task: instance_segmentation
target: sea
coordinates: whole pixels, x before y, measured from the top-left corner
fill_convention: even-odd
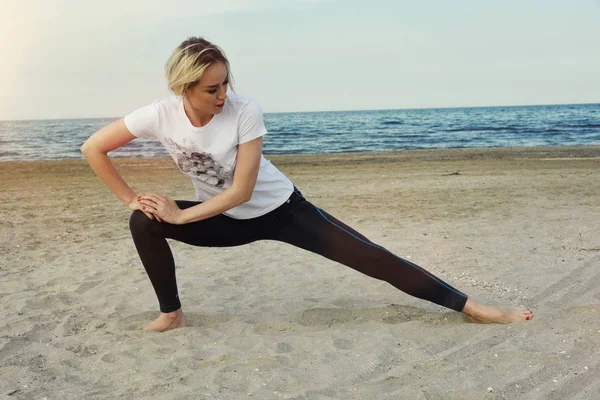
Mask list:
[[[600,104],[570,104],[564,105],[412,109],[276,113],[265,113],[264,118],[268,134],[264,137],[263,154],[307,154],[386,151],[423,149],[512,147],[581,145],[600,144]],[[0,121],[0,162],[83,159],[79,148],[90,135],[116,119],[111,118],[44,120]],[[139,138],[108,154],[113,157],[168,157],[167,153],[157,139]]]

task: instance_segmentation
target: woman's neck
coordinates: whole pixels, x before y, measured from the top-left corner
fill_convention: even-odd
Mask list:
[[[194,127],[202,127],[206,125],[211,121],[214,116],[214,114],[205,113],[197,110],[191,104],[188,99],[184,97],[183,102],[184,110],[188,118]]]

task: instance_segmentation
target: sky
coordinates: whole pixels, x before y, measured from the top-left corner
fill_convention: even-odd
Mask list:
[[[600,0],[551,0],[231,0],[224,1],[184,0],[27,0],[0,0],[0,120],[119,117],[169,94],[164,76],[164,64],[174,48],[189,36],[201,36],[222,47],[231,63],[236,92],[259,101],[264,112],[281,112],[584,103],[600,103]]]

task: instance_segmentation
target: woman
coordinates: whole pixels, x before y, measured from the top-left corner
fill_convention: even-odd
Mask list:
[[[236,246],[260,240],[274,240],[286,242],[341,263],[372,277],[386,281],[409,294],[463,313],[475,321],[485,323],[507,323],[531,319],[534,313],[524,308],[498,309],[478,304],[456,289],[411,262],[401,259],[307,201],[287,177],[262,156],[262,137],[266,132],[260,106],[250,99],[227,91],[230,80],[230,65],[222,50],[204,39],[192,37],[182,43],[172,54],[166,65],[166,76],[169,88],[175,95],[139,109],[103,128],[90,137],[81,149],[96,174],[119,199],[132,210],[130,226],[135,245],[158,298],[161,315],[145,329],[164,331],[187,326],[178,295],[173,257],[166,239],[175,239],[192,245],[217,247]],[[137,196],[118,174],[106,154],[141,136],[154,137],[161,141],[183,173],[191,178],[199,201],[176,201],[165,195],[149,194]]]

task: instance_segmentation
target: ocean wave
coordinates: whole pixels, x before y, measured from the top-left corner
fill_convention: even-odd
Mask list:
[[[472,127],[465,127],[445,129],[441,129],[440,131],[445,132],[467,132],[488,131],[499,131],[514,132],[518,132],[523,128],[516,126],[504,126],[500,127],[496,126],[476,126]]]
[[[386,121],[381,121],[381,125],[403,125],[404,123],[404,121],[402,120],[388,120]]]
[[[600,128],[600,124],[596,123],[591,123],[587,124],[580,124],[576,125],[570,124],[561,125],[561,126],[569,128]]]
[[[0,151],[0,158],[3,157],[12,156],[19,156],[22,154],[17,152],[11,151]]]

